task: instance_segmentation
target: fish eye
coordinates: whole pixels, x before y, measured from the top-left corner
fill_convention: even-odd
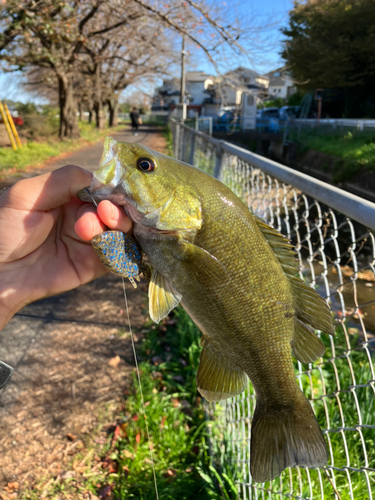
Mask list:
[[[137,168],[142,171],[145,172],[151,172],[156,169],[156,165],[153,159],[149,158],[139,158],[137,161]]]

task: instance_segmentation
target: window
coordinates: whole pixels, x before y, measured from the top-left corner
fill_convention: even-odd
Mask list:
[[[254,103],[254,97],[252,95],[248,95],[247,98],[247,104],[248,106],[252,106]]]
[[[280,76],[280,72],[276,71],[278,72],[274,72],[273,76],[275,77],[279,77]]]
[[[278,89],[278,92],[281,93],[281,89]]]

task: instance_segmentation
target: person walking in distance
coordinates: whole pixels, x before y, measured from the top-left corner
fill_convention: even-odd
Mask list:
[[[132,127],[133,134],[136,136],[138,135],[138,128],[141,123],[142,125],[142,122],[139,116],[139,115],[138,111],[136,107],[133,107],[130,116]]]

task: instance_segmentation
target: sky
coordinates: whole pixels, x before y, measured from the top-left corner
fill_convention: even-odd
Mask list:
[[[253,49],[250,50],[252,57],[244,57],[240,59],[234,57],[229,52],[226,59],[223,63],[223,67],[227,70],[234,69],[240,65],[251,68],[262,74],[275,69],[283,63],[279,54],[281,47],[281,42],[282,36],[278,29],[287,24],[288,16],[288,12],[293,6],[293,0],[227,0],[224,4],[230,5],[237,4],[237,13],[246,22],[255,26],[260,26],[271,23],[271,27],[267,29],[267,40],[259,40],[253,44]],[[19,84],[20,78],[17,73],[7,74],[0,74],[0,99],[6,99],[19,100],[25,102],[32,100],[37,103],[44,103],[43,99],[39,99],[26,93]],[[187,70],[201,70],[215,75],[215,71],[211,64],[205,58],[202,51],[198,51],[195,47],[190,47],[191,56],[188,57],[187,64]],[[219,0],[211,0],[216,3]],[[131,87],[127,93],[132,91]]]

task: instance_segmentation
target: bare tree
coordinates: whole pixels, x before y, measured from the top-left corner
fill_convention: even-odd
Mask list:
[[[77,59],[87,41],[93,38],[109,32],[126,24],[140,15],[135,9],[122,9],[119,16],[113,13],[112,4],[118,4],[117,0],[76,0],[72,1],[40,0],[32,0],[25,2],[17,0],[8,0],[1,10],[0,23],[3,29],[0,39],[1,59],[7,63],[8,70],[17,70],[29,67],[50,68],[55,74],[58,84],[60,111],[60,138],[75,138],[79,136],[78,126],[76,116],[76,104],[74,96],[73,82],[77,69]]]
[[[0,57],[9,71],[35,67],[47,69],[54,73],[58,88],[60,111],[60,138],[76,138],[79,134],[76,113],[77,105],[76,96],[80,96],[80,109],[84,101],[96,108],[98,126],[102,124],[102,104],[105,99],[109,103],[114,123],[116,103],[119,93],[136,79],[155,73],[162,74],[171,55],[160,41],[168,37],[173,41],[176,36],[184,35],[192,43],[200,47],[216,69],[220,72],[220,61],[224,60],[229,51],[237,57],[248,57],[255,39],[266,27],[256,27],[253,23],[243,29],[231,3],[226,9],[222,3],[214,4],[205,0],[171,0],[160,4],[149,0],[51,0],[9,0],[0,7]],[[77,76],[84,74],[84,83],[77,81]]]

